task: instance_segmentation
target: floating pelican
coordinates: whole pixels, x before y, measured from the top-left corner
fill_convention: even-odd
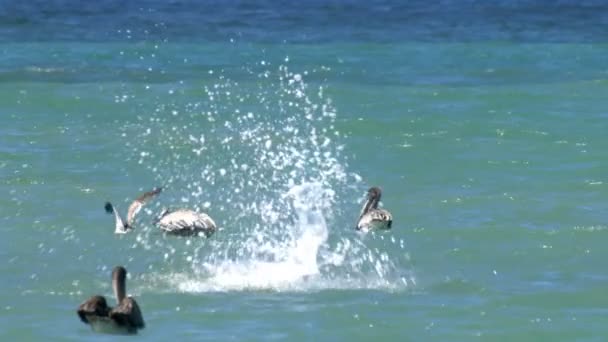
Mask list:
[[[378,206],[381,196],[381,189],[377,187],[371,187],[367,193],[367,199],[362,208],[361,213],[356,228],[357,230],[368,231],[374,229],[390,229],[392,225],[392,217],[391,213],[384,209],[379,209]]]
[[[130,229],[132,229],[133,222],[136,215],[141,209],[143,205],[149,201],[161,192],[162,188],[156,188],[151,191],[146,192],[134,200],[131,204],[128,209],[126,223],[122,218],[115,207],[110,202],[106,202],[105,207],[106,212],[111,214],[113,213],[115,217],[115,234],[122,234],[126,233]]]
[[[78,307],[77,313],[83,323],[91,325],[92,329],[97,332],[122,333],[134,334],[139,329],[143,329],[145,326],[141,311],[136,301],[131,297],[126,297],[126,287],[125,282],[127,271],[123,266],[118,266],[113,269],[112,276],[112,286],[117,302],[117,306],[113,308],[108,307],[106,300],[103,296],[97,295],[92,297],[83,303]]]
[[[187,209],[180,209],[174,210],[164,209],[156,221],[156,224],[160,229],[169,234],[186,236],[191,235],[198,235],[203,234],[207,237],[211,236],[216,230],[216,223],[206,214]]]

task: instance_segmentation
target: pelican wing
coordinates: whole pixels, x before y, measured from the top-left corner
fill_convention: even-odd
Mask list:
[[[121,303],[109,312],[109,316],[116,324],[121,326],[125,326],[134,331],[145,327],[145,323],[140,309],[136,301],[131,297],[125,297],[121,302]]]
[[[89,324],[91,317],[107,317],[110,310],[103,296],[95,295],[97,296],[93,296],[81,304],[78,308],[77,313],[82,322]]]
[[[391,213],[386,210],[382,209],[375,209],[370,212],[373,221],[384,221],[389,222],[387,221],[392,221],[392,217]]]
[[[373,228],[380,229],[390,229],[392,225],[392,217],[391,213],[386,210],[382,209],[372,209],[362,216],[358,222],[357,229],[361,230],[365,230]]]
[[[136,215],[141,209],[143,205],[147,203],[159,194],[163,190],[160,187],[144,193],[134,200],[131,204],[128,209],[127,218],[127,224],[130,226],[133,222]]]

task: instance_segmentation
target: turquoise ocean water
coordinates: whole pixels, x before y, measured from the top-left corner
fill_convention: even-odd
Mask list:
[[[540,341],[605,341],[608,337],[607,252],[608,64],[608,7],[601,1],[443,1],[438,3],[377,1],[285,2],[179,2],[147,1],[134,4],[106,0],[76,6],[67,1],[0,3],[0,275],[0,340],[108,340],[116,337],[94,333],[77,319],[75,308],[92,294],[112,295],[109,283],[112,266],[123,265],[129,270],[128,291],[138,299],[148,326],[134,340],[249,340]],[[151,223],[162,207],[190,207],[210,213],[221,229],[210,239],[164,237]],[[392,231],[360,235],[353,229],[366,189],[374,184],[383,188],[383,206],[394,214]],[[157,185],[166,190],[140,214],[135,230],[125,235],[113,235],[113,219],[103,211],[104,202],[111,199],[124,213],[132,198]]]

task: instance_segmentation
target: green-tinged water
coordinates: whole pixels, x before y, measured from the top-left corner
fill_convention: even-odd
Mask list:
[[[460,42],[301,42],[297,44],[256,42],[236,39],[231,42],[162,41],[106,42],[43,41],[7,42],[0,47],[0,252],[3,289],[0,293],[0,340],[111,340],[116,336],[96,334],[79,321],[74,309],[94,293],[111,297],[110,274],[114,265],[124,265],[129,272],[127,291],[139,301],[147,326],[136,338],[148,340],[353,340],[462,341],[479,340],[540,341],[604,340],[608,337],[605,263],[608,202],[606,163],[608,156],[608,45],[599,43],[482,41]],[[221,229],[209,239],[165,236],[151,223],[163,207],[195,208],[210,214]],[[394,215],[392,231],[362,235],[353,230],[366,190],[374,184],[383,188],[382,205]],[[141,212],[133,232],[114,235],[114,221],[102,208],[109,199],[124,213],[135,196],[156,186],[165,186],[163,193]]]

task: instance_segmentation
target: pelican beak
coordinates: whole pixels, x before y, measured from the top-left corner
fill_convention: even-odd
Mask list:
[[[359,227],[359,222],[363,216],[364,215],[371,209],[373,201],[368,197],[365,202],[361,210],[359,218],[358,218],[356,226],[356,230],[360,230]]]
[[[371,209],[373,208],[373,202],[371,198],[368,198],[365,202],[362,208],[360,216],[361,217]]]

